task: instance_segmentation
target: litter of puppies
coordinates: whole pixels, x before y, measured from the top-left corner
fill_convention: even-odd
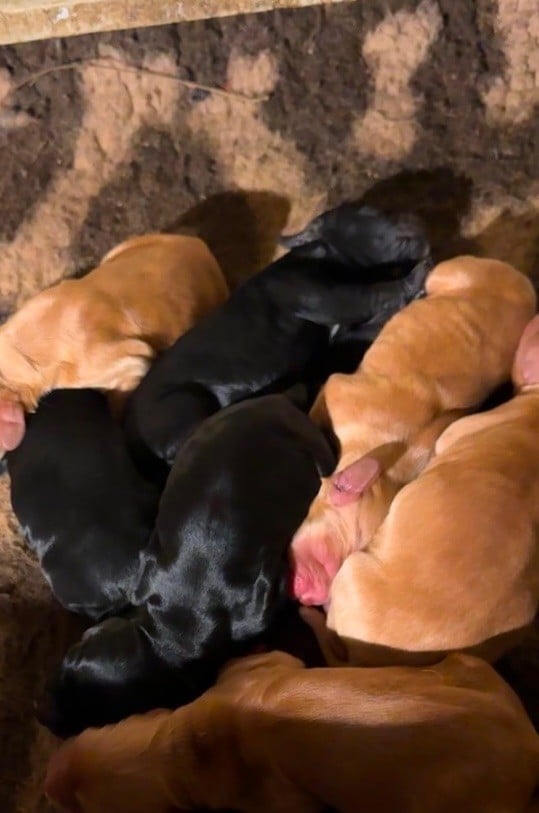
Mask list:
[[[148,234],[111,250],[98,268],[79,280],[62,282],[28,301],[0,330],[0,447],[6,455],[14,512],[55,596],[64,607],[94,622],[61,661],[37,705],[37,718],[60,738],[68,738],[51,760],[44,788],[48,798],[65,813],[166,813],[199,809],[301,813],[324,811],[394,813],[525,813],[539,785],[539,739],[518,699],[492,666],[532,622],[539,606],[539,323],[534,287],[520,271],[500,261],[464,256],[434,265],[422,223],[404,213],[392,217],[348,202],[318,217],[298,234],[282,240],[288,252],[228,294],[226,283],[209,249],[198,238]],[[325,666],[315,668],[279,650],[277,627],[284,611],[298,615],[313,628]],[[512,379],[515,396],[486,412],[484,400]]]

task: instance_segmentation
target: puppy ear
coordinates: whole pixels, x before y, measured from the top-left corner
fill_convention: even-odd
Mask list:
[[[0,454],[6,451],[12,451],[20,444],[24,436],[25,430],[25,419],[22,404],[7,400],[0,400]]]
[[[335,473],[331,479],[331,485],[329,498],[331,503],[337,507],[346,505],[359,499],[385,471],[392,467],[408,448],[404,442],[392,442],[375,448],[343,469]]]
[[[539,384],[539,315],[536,315],[527,325],[521,337],[514,359],[512,373],[513,382],[518,387],[528,386],[532,385]]]

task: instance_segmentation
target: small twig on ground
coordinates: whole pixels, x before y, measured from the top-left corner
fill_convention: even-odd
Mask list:
[[[30,75],[18,83],[12,86],[4,99],[0,102],[0,106],[5,106],[7,99],[25,87],[32,87],[42,78],[47,75],[62,71],[74,70],[85,65],[89,65],[98,69],[113,70],[121,72],[142,73],[168,79],[190,89],[206,91],[210,93],[253,103],[259,103],[268,99],[269,95],[257,96],[249,96],[240,92],[226,89],[221,87],[213,86],[186,79],[175,75],[141,66],[130,67],[110,59],[90,59],[77,60],[45,68]]]

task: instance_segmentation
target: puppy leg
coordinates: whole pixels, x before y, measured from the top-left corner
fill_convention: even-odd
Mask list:
[[[466,411],[462,410],[453,410],[444,413],[433,420],[412,439],[409,444],[410,456],[413,461],[416,477],[420,474],[436,451],[436,445],[442,435],[448,428],[453,426],[462,419],[466,415]]]
[[[109,358],[104,359],[100,370],[96,372],[95,381],[90,385],[95,388],[109,390],[114,390],[121,393],[128,393],[134,390],[147,372],[155,355],[154,351],[146,342],[136,339],[126,339],[113,346],[112,352],[107,353]]]
[[[89,388],[107,391],[130,392],[136,387],[149,368],[155,353],[148,343],[138,339],[110,339],[105,342],[98,343],[93,351],[84,355],[74,363],[62,363],[59,368],[52,388]]]

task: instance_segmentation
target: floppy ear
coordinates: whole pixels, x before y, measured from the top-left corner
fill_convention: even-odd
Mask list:
[[[529,385],[539,384],[539,315],[536,315],[527,325],[521,337],[514,359],[512,373],[512,377],[515,384],[518,387]]]
[[[331,479],[330,502],[337,507],[344,506],[359,499],[376,481],[384,471],[388,469],[403,455],[407,448],[406,444],[399,442],[392,442],[375,448],[365,455],[359,458],[345,468],[335,473]]]

